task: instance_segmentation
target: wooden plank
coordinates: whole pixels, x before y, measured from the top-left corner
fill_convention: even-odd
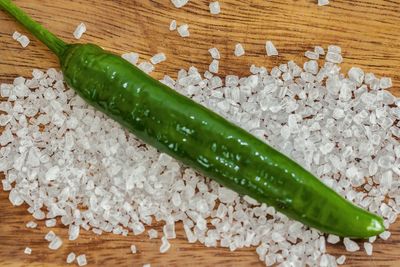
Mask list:
[[[227,74],[247,75],[251,64],[263,65],[269,68],[288,61],[304,62],[303,53],[317,45],[339,44],[343,49],[345,59],[342,70],[347,71],[350,66],[360,66],[366,71],[393,78],[394,86],[391,92],[400,97],[400,1],[360,0],[353,1],[333,0],[329,6],[318,7],[314,0],[262,1],[220,0],[222,13],[216,17],[210,14],[208,8],[209,0],[192,0],[183,9],[177,9],[167,0],[57,0],[18,0],[14,1],[35,18],[68,42],[74,41],[72,34],[76,26],[83,21],[88,25],[88,31],[80,42],[94,42],[109,50],[119,53],[133,51],[141,53],[141,59],[148,59],[157,52],[164,52],[169,60],[158,65],[154,77],[159,78],[166,74],[175,77],[178,70],[194,65],[202,71],[206,70],[211,59],[207,51],[210,47],[217,47],[221,53],[220,72],[222,77]],[[148,262],[155,266],[182,266],[194,264],[201,266],[262,266],[253,248],[231,252],[225,249],[206,248],[200,244],[187,244],[180,224],[177,239],[173,240],[171,250],[163,256],[158,252],[160,240],[148,240],[146,235],[125,238],[112,235],[97,236],[83,231],[79,240],[74,242],[66,241],[67,229],[57,226],[54,231],[65,239],[65,244],[59,251],[53,252],[48,249],[43,237],[48,230],[41,223],[39,229],[26,229],[24,225],[31,219],[26,210],[27,206],[15,208],[8,202],[6,193],[0,192],[0,223],[0,266],[64,266],[65,258],[70,251],[87,254],[91,266],[140,266]],[[58,66],[57,59],[42,45],[4,13],[0,11],[0,82],[9,82],[17,76],[29,76],[33,68],[45,69]],[[390,240],[374,244],[374,255],[368,258],[363,251],[348,255],[341,246],[330,246],[328,250],[336,255],[347,254],[349,266],[400,266],[400,260],[400,221],[391,228],[393,234]],[[191,37],[181,39],[176,32],[170,32],[168,28],[172,19],[189,24]],[[28,35],[32,41],[28,49],[22,49],[10,36],[16,30]],[[265,54],[265,40],[272,40],[281,54],[276,58],[268,58]],[[236,58],[233,54],[234,45],[240,41],[246,49],[246,56]],[[139,253],[135,255],[130,254],[129,246],[133,243],[138,246]],[[31,256],[22,254],[26,246],[34,248]],[[155,229],[161,231],[161,225],[156,225]]]

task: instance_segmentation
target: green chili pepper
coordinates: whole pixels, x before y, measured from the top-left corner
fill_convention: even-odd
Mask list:
[[[250,196],[258,201],[272,206],[289,217],[322,231],[340,236],[359,238],[374,236],[384,231],[384,226],[381,218],[357,207],[344,199],[299,165],[242,129],[234,125],[215,113],[176,92],[143,72],[117,55],[112,54],[93,44],[66,44],[29,17],[21,10],[8,0],[0,0],[0,6],[17,20],[59,57],[65,80],[83,99],[118,122],[145,142],[168,154],[240,194]]]

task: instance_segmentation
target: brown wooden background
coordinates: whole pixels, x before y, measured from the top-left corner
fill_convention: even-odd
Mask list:
[[[177,9],[167,0],[16,0],[15,2],[52,31],[68,41],[73,41],[72,32],[82,20],[89,28],[81,41],[94,42],[117,53],[133,51],[140,53],[142,59],[147,59],[156,53],[163,52],[168,56],[167,61],[157,66],[154,77],[159,78],[166,74],[175,77],[178,69],[194,65],[202,71],[206,70],[211,59],[207,51],[211,46],[219,47],[221,54],[220,71],[221,75],[231,74],[246,75],[251,64],[263,65],[269,68],[291,60],[304,62],[303,53],[317,45],[337,44],[343,48],[345,60],[343,66],[344,71],[355,65],[379,75],[392,77],[394,84],[393,93],[400,97],[400,0],[332,0],[330,6],[318,7],[314,0],[220,0],[222,13],[215,17],[209,13],[208,0],[191,0],[183,9]],[[49,250],[43,237],[48,230],[40,223],[38,229],[27,229],[24,224],[31,219],[25,207],[13,208],[8,200],[8,194],[0,192],[0,266],[63,266],[68,252],[86,253],[90,266],[141,266],[147,262],[155,266],[264,266],[259,262],[254,248],[231,252],[226,249],[205,248],[202,244],[187,244],[183,231],[179,225],[177,239],[172,241],[172,247],[164,256],[159,253],[160,240],[148,240],[147,235],[123,237],[108,234],[98,237],[93,234],[82,232],[78,242],[66,242],[67,230],[58,226],[54,231],[64,237],[65,243],[61,249],[55,252]],[[45,69],[58,66],[56,57],[4,13],[0,11],[0,82],[8,82],[20,75],[29,76],[33,68]],[[400,222],[390,227],[393,234],[389,241],[375,243],[373,256],[369,257],[362,251],[348,256],[341,245],[329,247],[329,251],[336,255],[346,254],[348,266],[400,266]],[[170,32],[168,28],[171,19],[190,24],[190,38],[179,38],[177,32]],[[10,36],[16,30],[28,35],[32,41],[28,49],[23,49]],[[279,51],[279,57],[269,59],[265,54],[264,44],[267,39],[273,40]],[[246,55],[239,58],[233,56],[234,45],[240,41],[245,47]],[[140,251],[135,255],[131,255],[129,247],[135,243]],[[33,249],[32,255],[26,255],[22,252],[27,245]],[[157,229],[162,230],[161,224]]]

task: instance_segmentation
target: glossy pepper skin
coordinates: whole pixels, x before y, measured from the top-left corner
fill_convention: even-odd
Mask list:
[[[263,203],[273,206],[287,216],[324,232],[346,237],[363,238],[374,236],[385,230],[381,218],[357,207],[344,199],[299,165],[252,135],[213,112],[183,96],[144,73],[134,66],[120,57],[108,52],[93,44],[80,44],[68,45],[56,37],[32,20],[8,0],[0,0],[0,5],[50,48],[59,58],[66,83],[91,105],[117,121],[140,139],[199,171],[223,185],[243,195],[247,195]]]

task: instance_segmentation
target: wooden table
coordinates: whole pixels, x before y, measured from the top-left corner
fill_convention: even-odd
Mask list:
[[[117,53],[133,51],[140,53],[142,59],[147,59],[158,52],[164,52],[169,60],[158,65],[154,77],[159,78],[166,74],[176,77],[178,69],[194,65],[204,72],[211,60],[207,50],[212,47],[218,47],[221,53],[220,72],[222,76],[228,74],[247,75],[252,62],[269,68],[291,60],[304,63],[303,53],[317,45],[337,44],[343,48],[345,59],[342,70],[347,71],[350,66],[359,66],[378,75],[393,77],[394,84],[393,93],[400,97],[400,0],[385,1],[381,0],[332,0],[330,6],[318,7],[315,0],[220,0],[222,12],[219,16],[211,16],[208,7],[209,0],[192,0],[183,9],[177,9],[167,0],[15,0],[18,4],[36,19],[67,41],[73,41],[72,32],[82,20],[89,28],[81,42],[93,42]],[[83,231],[78,242],[66,242],[61,249],[55,252],[50,251],[43,237],[48,230],[40,222],[38,229],[27,229],[24,224],[31,219],[25,206],[14,208],[8,201],[8,194],[0,192],[0,266],[64,266],[68,252],[86,253],[90,266],[140,266],[148,262],[155,266],[262,266],[253,248],[231,252],[226,249],[205,248],[202,244],[187,244],[181,225],[178,229],[177,239],[172,241],[172,248],[164,256],[159,253],[160,240],[148,240],[148,235],[123,237],[108,234],[99,237]],[[29,76],[33,68],[45,69],[58,66],[56,58],[45,47],[28,34],[32,41],[27,49],[23,49],[10,36],[15,30],[26,32],[4,13],[0,11],[0,82],[9,82],[17,76]],[[329,246],[329,251],[336,255],[346,254],[349,266],[400,266],[400,222],[391,227],[392,235],[389,241],[375,243],[373,257],[368,257],[363,251],[352,254],[345,253],[343,245]],[[190,25],[190,38],[179,38],[177,32],[169,32],[169,22],[175,18],[179,24],[186,23]],[[269,58],[265,55],[265,40],[273,40],[279,51],[279,57]],[[233,56],[234,45],[239,42],[244,45],[247,54],[239,59]],[[54,230],[66,240],[67,230],[58,225]],[[139,250],[138,254],[132,255],[129,248],[131,244],[136,244]],[[26,255],[22,252],[27,245],[33,249],[32,255]],[[156,228],[161,231],[161,224]]]

